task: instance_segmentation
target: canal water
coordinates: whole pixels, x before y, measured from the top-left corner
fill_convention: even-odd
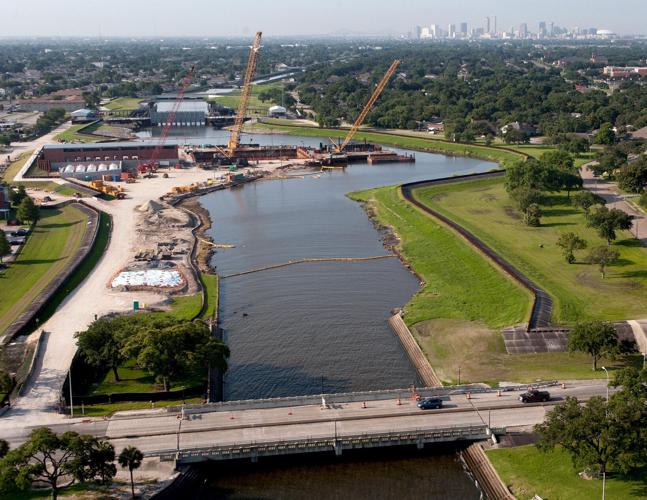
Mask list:
[[[229,368],[225,378],[225,399],[234,400],[397,388],[403,388],[417,382],[417,376],[398,340],[386,322],[393,309],[404,305],[418,289],[420,283],[396,258],[376,261],[307,263],[221,280],[220,319],[226,341],[231,350]],[[416,164],[354,165],[315,176],[258,182],[204,196],[200,201],[209,212],[213,223],[210,234],[217,243],[236,245],[230,249],[218,249],[211,263],[222,276],[305,258],[360,257],[387,255],[379,234],[360,205],[345,196],[349,192],[413,181],[490,170],[493,163],[416,152]],[[206,127],[173,129],[172,137],[179,142],[198,144],[224,144],[229,132]],[[318,145],[321,139],[280,135],[244,135],[243,143]]]
[[[264,461],[254,464],[245,463],[213,464],[200,469],[202,487],[188,493],[197,500],[224,499],[338,500],[355,499],[423,499],[448,500],[478,500],[481,494],[473,481],[464,471],[458,460],[455,447],[439,446],[432,449],[419,450],[393,449],[347,452],[340,457],[329,455],[280,458]]]
[[[225,380],[225,399],[231,400],[406,387],[418,378],[397,338],[385,323],[392,310],[405,304],[420,286],[417,279],[396,259],[356,262],[308,263],[221,280],[220,322],[232,354]],[[349,192],[382,186],[488,170],[496,165],[483,161],[416,153],[416,164],[357,165],[315,176],[283,180],[262,181],[201,197],[201,203],[209,211],[213,224],[210,234],[217,243],[234,244],[235,248],[218,250],[211,263],[222,276],[303,258],[356,257],[387,255],[378,233],[359,204],[346,197]],[[289,461],[212,467],[206,471],[207,487],[198,498],[413,498],[464,499],[479,498],[480,493],[457,461],[453,449],[435,447],[421,452],[378,450],[336,458],[300,458]],[[225,144],[229,133],[208,128],[174,130],[175,140],[196,144]],[[246,135],[245,143],[319,145],[319,139],[288,136]]]

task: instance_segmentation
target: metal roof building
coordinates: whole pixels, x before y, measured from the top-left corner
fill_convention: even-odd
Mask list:
[[[205,124],[209,109],[207,101],[185,101],[180,104],[173,122],[173,126],[201,126]],[[168,123],[170,116],[175,105],[175,101],[161,101],[153,104],[150,113],[151,125],[158,126]]]

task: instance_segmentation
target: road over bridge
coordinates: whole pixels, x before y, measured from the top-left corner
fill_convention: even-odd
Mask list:
[[[489,430],[528,426],[541,422],[552,406],[570,395],[584,400],[596,395],[606,395],[606,380],[567,382],[565,389],[559,385],[549,388],[553,399],[550,403],[525,405],[518,401],[519,391],[479,392],[472,389],[469,399],[465,389],[427,389],[418,391],[422,396],[437,395],[443,399],[444,407],[440,410],[419,410],[407,390],[377,393],[325,396],[325,408],[321,404],[321,397],[291,398],[242,402],[230,402],[120,413],[109,419],[77,419],[51,426],[57,432],[69,430],[106,437],[119,449],[127,445],[138,446],[146,455],[189,462],[207,459],[255,458],[259,456],[329,450],[341,453],[343,449],[404,444],[422,445],[433,442],[486,439]],[[0,428],[0,436],[15,445],[23,441],[30,428],[7,430]]]

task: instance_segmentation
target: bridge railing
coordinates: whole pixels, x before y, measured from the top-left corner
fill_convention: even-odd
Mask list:
[[[243,400],[219,402],[204,404],[192,404],[181,406],[170,406],[162,410],[169,414],[176,414],[183,409],[186,414],[198,414],[216,412],[262,409],[318,405],[322,404],[322,394],[316,395],[297,396],[251,400]],[[448,397],[456,395],[489,393],[525,391],[531,386],[535,388],[550,387],[558,385],[559,381],[543,381],[530,384],[508,386],[495,389],[487,387],[475,385],[444,387],[440,388],[428,387],[416,388],[416,393],[422,397]],[[402,389],[341,393],[323,394],[326,404],[336,404],[358,402],[366,402],[399,398],[405,400],[413,395],[410,388]],[[132,418],[132,411],[122,417],[117,413],[112,419]]]
[[[434,429],[419,429],[383,431],[372,433],[368,432],[359,434],[325,434],[301,438],[262,442],[241,443],[184,449],[164,450],[153,454],[160,456],[162,460],[193,461],[204,458],[215,459],[225,459],[242,458],[266,455],[273,455],[319,451],[428,443],[437,442],[448,442],[466,440],[481,440],[489,438],[493,434],[505,434],[506,428],[490,429],[486,424],[477,426],[452,426]]]

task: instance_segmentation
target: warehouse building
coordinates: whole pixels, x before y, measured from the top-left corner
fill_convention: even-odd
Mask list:
[[[70,165],[75,167],[81,165],[86,167],[94,163],[98,168],[101,163],[108,165],[115,163],[125,171],[135,169],[140,162],[152,159],[154,150],[158,145],[157,141],[142,141],[140,142],[120,142],[77,144],[50,144],[43,147],[37,160],[39,168],[48,172],[55,171],[61,172]],[[178,162],[179,156],[177,144],[164,144],[161,149],[157,159],[160,163],[167,162],[172,165]]]
[[[191,100],[181,102],[172,121],[172,126],[203,126],[205,125],[209,110],[208,103],[202,100],[198,101],[192,101]],[[159,101],[152,104],[150,111],[150,118],[152,126],[161,126],[165,125],[171,121],[173,109],[176,105],[176,101]]]

